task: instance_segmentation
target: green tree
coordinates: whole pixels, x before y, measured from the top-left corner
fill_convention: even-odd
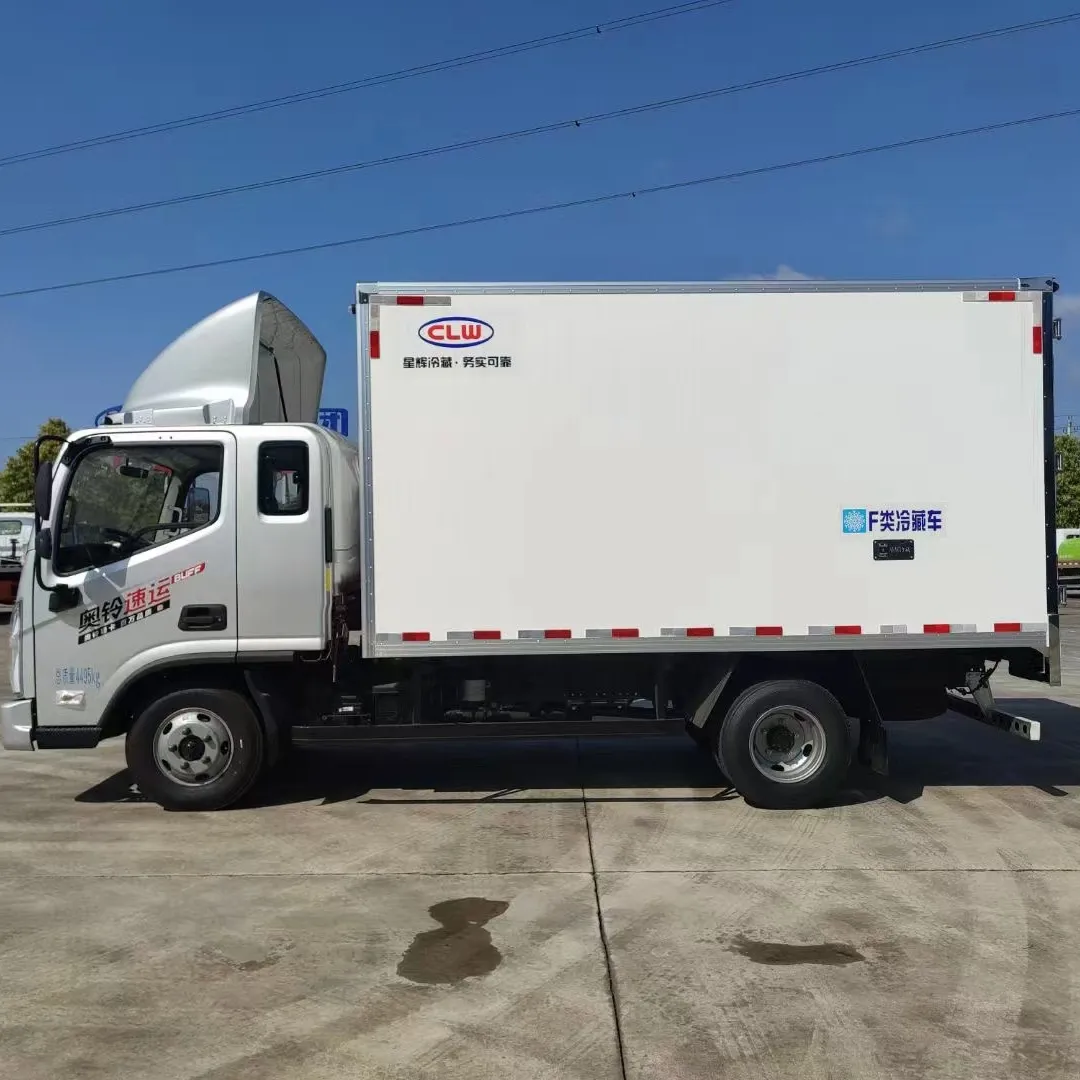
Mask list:
[[[1061,528],[1080,528],[1080,439],[1067,435],[1058,435],[1055,440],[1055,449],[1060,461],[1060,470],[1057,474],[1057,498],[1056,527]]]
[[[6,466],[0,474],[0,502],[21,503],[29,503],[33,502],[34,482],[33,470],[34,450],[34,440],[31,440],[18,449],[8,460]],[[60,418],[49,418],[39,429],[39,435],[54,435],[67,437],[72,429]],[[54,460],[60,447],[60,443],[52,442],[42,446],[41,459],[49,461]]]

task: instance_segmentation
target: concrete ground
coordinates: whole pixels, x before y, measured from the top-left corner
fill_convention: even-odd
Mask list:
[[[259,792],[260,805],[213,815],[167,814],[132,793],[118,744],[84,752],[0,753],[0,1074],[5,1080],[439,1078],[847,1080],[1076,1078],[1080,1064],[1080,616],[1066,615],[1066,686],[1041,693],[1030,684],[997,680],[1013,708],[1043,721],[1044,743],[1030,746],[959,717],[893,728],[890,780],[862,779],[830,809],[792,813],[756,812],[719,787],[710,763],[686,742],[479,744],[303,756],[289,775]]]

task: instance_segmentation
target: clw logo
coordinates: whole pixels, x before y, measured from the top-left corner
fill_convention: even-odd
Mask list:
[[[422,325],[418,332],[419,337],[426,343],[439,348],[460,348],[475,347],[486,343],[494,337],[495,330],[489,323],[476,318],[461,316],[446,316],[441,318],[431,320]]]

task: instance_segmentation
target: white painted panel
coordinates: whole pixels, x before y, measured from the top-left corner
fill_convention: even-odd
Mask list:
[[[521,629],[635,627],[648,637],[667,627],[778,625],[796,635],[813,626],[960,624],[991,631],[995,622],[1046,623],[1045,602],[1041,421],[1042,359],[1032,351],[1032,329],[1040,297],[1023,293],[1016,303],[971,302],[960,292],[855,292],[484,295],[454,297],[449,308],[378,306],[380,354],[370,365],[376,631],[429,631],[435,641],[456,630],[497,629],[512,638]],[[916,534],[913,562],[874,562],[871,536],[842,533],[844,508],[941,510],[944,529]],[[437,349],[419,337],[420,326],[441,315],[479,318],[495,329],[482,355],[510,358],[510,366],[466,366],[473,349]],[[417,368],[415,357],[451,357],[450,368]]]
[[[325,643],[328,630],[329,598],[325,577],[324,506],[329,490],[321,432],[313,426],[262,424],[238,428],[238,456],[237,525],[238,653],[255,654],[271,651],[318,651]],[[308,476],[300,482],[308,485],[307,509],[301,514],[264,514],[259,510],[259,480],[260,452],[265,443],[302,443],[308,449]],[[294,495],[297,489],[279,480],[278,496]]]
[[[30,584],[24,609],[34,622],[33,655],[36,672],[36,722],[40,727],[100,725],[104,711],[128,682],[156,664],[234,660],[237,652],[237,567],[235,479],[237,472],[236,432],[212,427],[172,430],[147,427],[117,427],[108,432],[116,453],[137,455],[141,447],[152,460],[155,449],[170,443],[182,450],[184,444],[221,445],[222,462],[215,517],[207,524],[103,565],[57,576],[53,560],[42,562],[42,579],[46,587],[62,583],[78,590],[79,604],[59,612],[49,611],[49,595],[34,581]],[[226,612],[226,627],[223,631],[181,632],[178,619],[187,605],[222,605]],[[55,471],[52,530],[61,533],[58,520],[68,494],[69,470],[62,463]],[[74,442],[92,432],[76,432]],[[172,484],[168,498],[177,498]],[[128,523],[119,515],[117,525]]]

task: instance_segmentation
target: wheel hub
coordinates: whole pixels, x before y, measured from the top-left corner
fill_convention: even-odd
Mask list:
[[[766,740],[769,750],[782,755],[790,753],[795,744],[795,733],[789,728],[780,723],[768,729],[766,736]]]
[[[827,745],[824,727],[815,715],[805,708],[778,707],[768,710],[757,718],[750,731],[749,740],[750,757],[756,769],[773,781],[781,783],[793,783],[804,782],[819,771],[825,761]]]
[[[173,713],[160,724],[155,735],[155,760],[159,771],[173,782],[187,786],[205,785],[216,779],[226,770],[232,759],[233,739],[227,724],[218,714],[204,709],[189,709]]]
[[[204,756],[204,750],[206,745],[202,739],[194,735],[190,735],[181,739],[179,743],[178,750],[179,755],[187,762],[193,762]]]

